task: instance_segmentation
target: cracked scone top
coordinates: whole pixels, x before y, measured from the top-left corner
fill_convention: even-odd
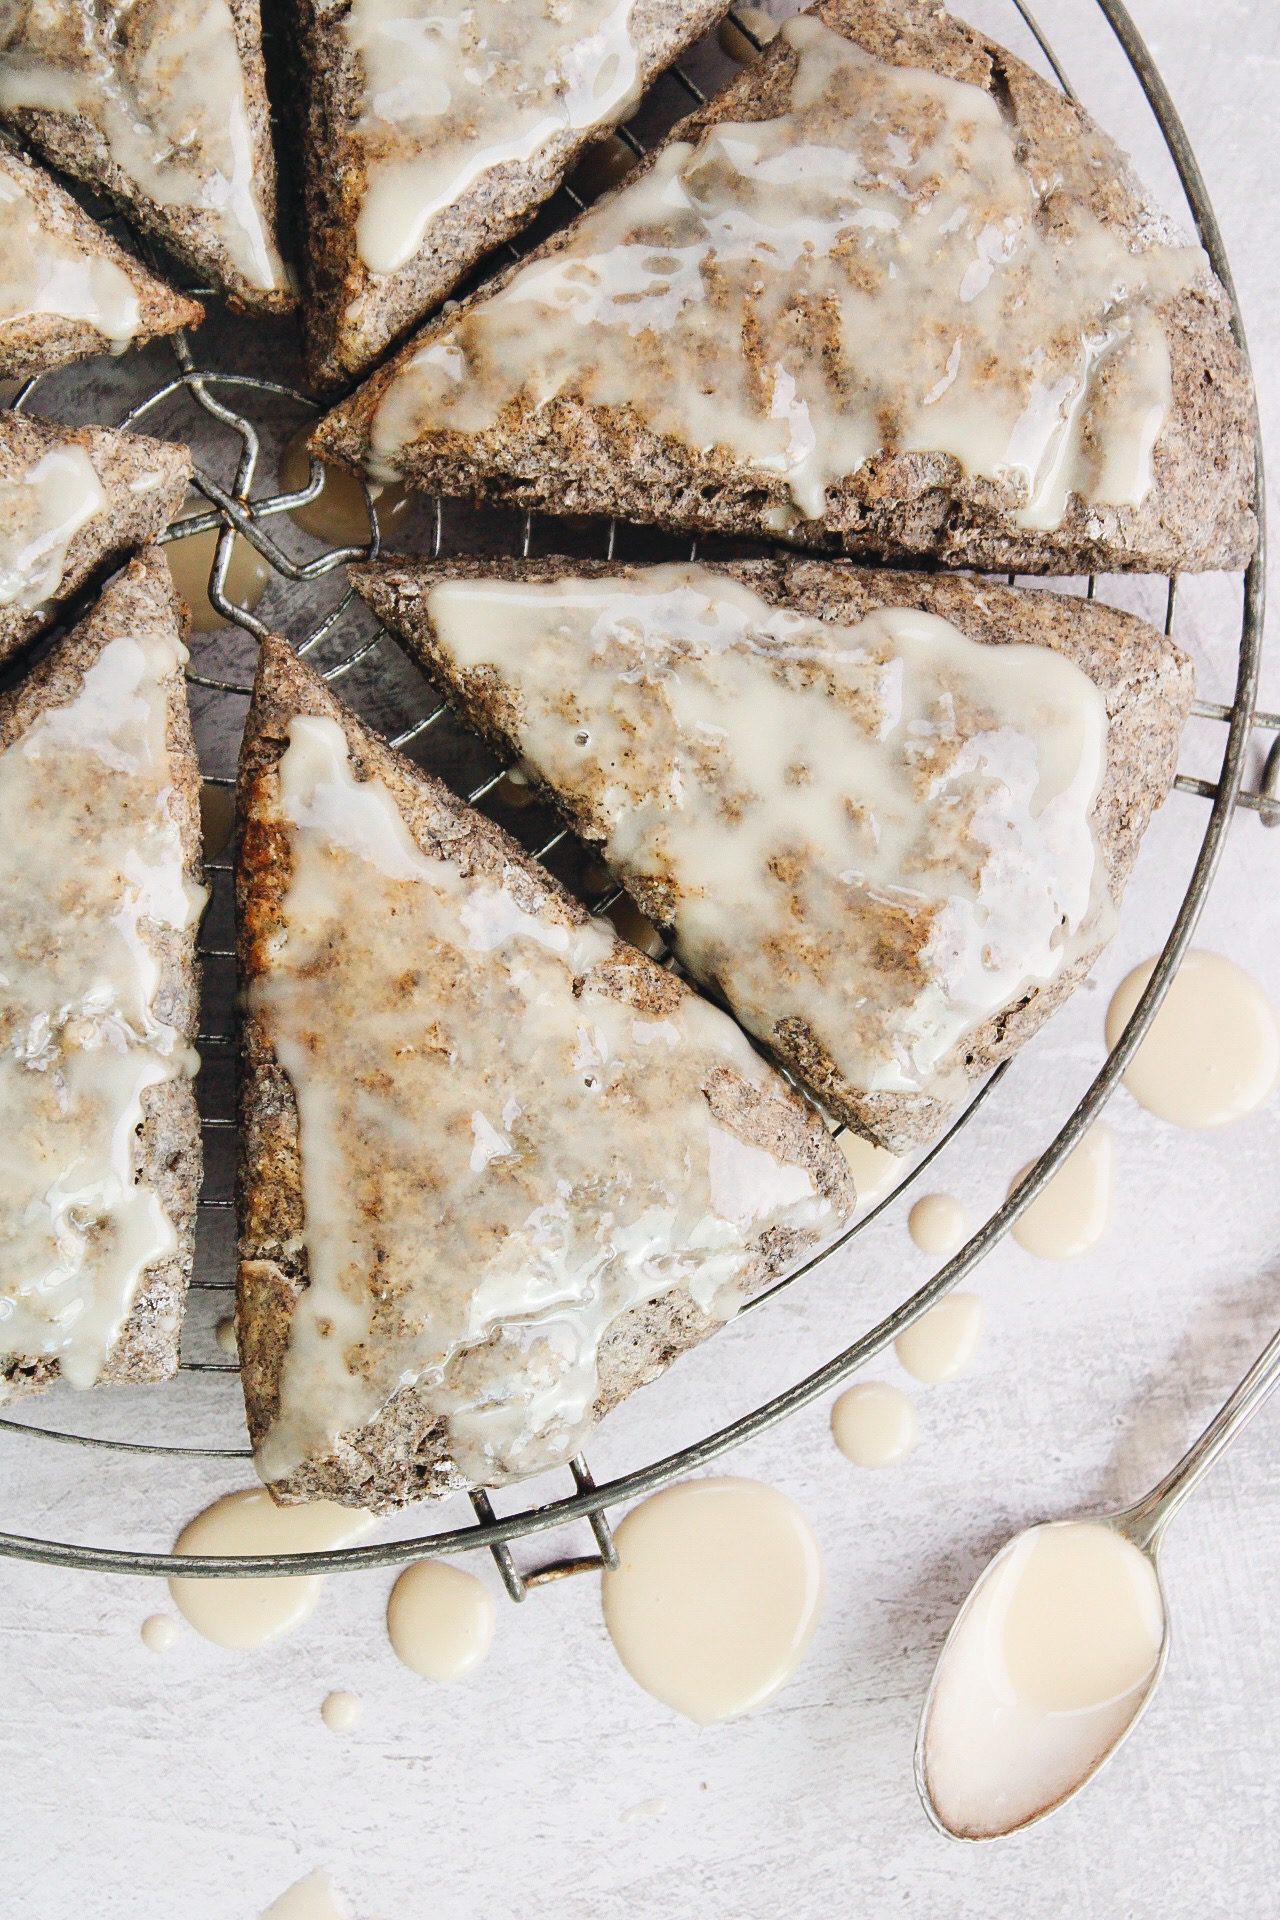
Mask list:
[[[289,282],[274,234],[274,163],[268,137],[255,1],[239,0],[242,32],[252,20],[252,48],[242,44],[237,15],[226,0],[130,0],[115,6],[100,0],[0,0],[0,114],[18,121],[58,165],[137,203],[170,246],[249,304],[287,304]]]
[[[264,1480],[285,1487],[313,1461],[337,1460],[341,1484],[309,1488],[377,1504],[359,1459],[372,1425],[407,1392],[414,1403],[412,1454],[426,1468],[414,1492],[503,1483],[565,1461],[576,1452],[626,1348],[628,1315],[679,1299],[699,1329],[672,1332],[641,1379],[733,1312],[787,1253],[837,1226],[852,1204],[843,1163],[822,1129],[725,1016],[626,947],[522,864],[477,862],[464,819],[455,819],[441,853],[423,851],[382,779],[355,776],[342,728],[332,716],[295,714],[266,799],[250,808],[246,842],[251,938],[247,1002],[254,1044],[265,1043],[286,1074],[296,1107],[307,1284],[294,1303],[255,1457]],[[289,879],[276,911],[264,917],[252,898],[258,863],[285,848]],[[240,1316],[253,1320],[260,1271],[242,1255]],[[247,1203],[255,1219],[266,1205],[251,1171]]]
[[[0,1365],[55,1362],[70,1385],[89,1388],[103,1374],[147,1271],[172,1258],[180,1242],[159,1187],[138,1168],[138,1139],[154,1090],[194,1074],[198,1061],[165,990],[161,942],[190,935],[207,896],[190,876],[175,802],[168,715],[169,690],[187,657],[173,621],[138,619],[101,646],[73,697],[47,707],[0,753],[0,1309]]]
[[[695,145],[672,144],[644,178],[586,215],[563,252],[532,264],[430,342],[390,386],[372,423],[372,455],[388,472],[423,428],[486,429],[517,395],[542,403],[561,391],[633,410],[655,427],[704,447],[719,443],[786,481],[791,505],[777,515],[778,529],[822,516],[826,491],[881,449],[948,453],[1002,490],[1024,528],[1057,526],[1070,492],[1111,504],[1139,505],[1151,485],[1151,452],[1172,398],[1169,350],[1155,309],[1203,266],[1198,250],[1155,246],[1137,255],[1081,206],[1048,232],[1037,223],[1038,195],[995,98],[982,89],[917,69],[888,67],[817,20],[798,18],[781,31],[799,57],[786,113],[760,122],[717,125]]]

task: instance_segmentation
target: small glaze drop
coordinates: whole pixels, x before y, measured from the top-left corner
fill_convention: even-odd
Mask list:
[[[193,629],[198,633],[217,632],[231,625],[212,604],[209,597],[209,580],[221,529],[216,527],[168,542],[164,550],[178,593],[191,611]],[[236,535],[233,540],[223,591],[230,603],[251,612],[258,606],[272,573],[269,565],[248,541]],[[188,516],[208,510],[210,503],[201,496],[188,499],[182,512]]]
[[[895,1340],[895,1351],[903,1369],[924,1384],[939,1384],[957,1377],[968,1369],[975,1352],[984,1322],[984,1304],[980,1297],[966,1293],[952,1293],[941,1300]]]
[[[215,1331],[215,1338],[218,1349],[223,1353],[233,1357],[238,1357],[238,1347],[234,1315],[219,1318]]]
[[[363,1703],[357,1694],[344,1690],[336,1690],[327,1695],[321,1705],[320,1713],[324,1724],[331,1732],[342,1734],[350,1733],[360,1721],[363,1711]]]
[[[1191,1129],[1216,1128],[1230,1123],[1259,1108],[1274,1090],[1280,1071],[1280,1031],[1275,1010],[1258,982],[1234,962],[1213,952],[1194,950],[1186,955],[1152,1024],[1122,1079],[1139,1103],[1162,1120]],[[1151,960],[1134,969],[1119,986],[1109,1006],[1106,1023],[1107,1045],[1114,1047],[1156,965]]]
[[[287,1890],[260,1916],[260,1920],[351,1920],[351,1909],[335,1888],[324,1870],[316,1869]]]
[[[943,1193],[923,1195],[912,1207],[908,1219],[908,1229],[913,1242],[923,1253],[939,1257],[949,1255],[959,1247],[967,1235],[969,1224],[968,1214],[963,1204],[951,1196]]]
[[[906,1164],[905,1160],[859,1135],[847,1127],[838,1137],[837,1142],[853,1174],[859,1211],[863,1211],[875,1204],[890,1190]]]
[[[201,1555],[268,1555],[322,1550],[352,1544],[373,1526],[372,1514],[322,1501],[287,1507],[277,1507],[265,1489],[252,1488],[224,1496],[190,1522],[176,1540],[174,1552]],[[182,1615],[205,1638],[232,1649],[260,1648],[301,1624],[314,1609],[323,1583],[323,1575],[279,1575],[259,1577],[196,1578],[177,1575],[168,1581],[170,1594]]]
[[[622,1823],[628,1825],[664,1817],[669,1810],[669,1802],[666,1798],[658,1796],[638,1802],[623,1811],[620,1817]]]
[[[205,780],[202,784],[200,803],[203,853],[206,860],[214,858],[223,852],[230,842],[234,828],[234,790]]]
[[[319,493],[311,500],[290,510],[290,517],[312,537],[334,547],[367,545],[372,531],[364,489],[356,473],[322,462],[323,480]],[[309,484],[312,461],[307,444],[311,426],[302,428],[285,447],[280,463],[279,476],[282,492],[301,492]],[[368,486],[374,502],[383,541],[406,512],[410,496],[400,484],[384,484],[370,480]]]
[[[913,1451],[918,1441],[918,1417],[912,1401],[899,1389],[888,1382],[867,1382],[852,1386],[840,1395],[831,1408],[831,1427],[836,1446],[854,1464],[868,1468],[880,1468],[898,1463]]]
[[[604,1622],[623,1665],[642,1689],[702,1725],[742,1716],[772,1699],[790,1679],[807,1650],[822,1610],[823,1576],[820,1548],[807,1520],[785,1495],[768,1486],[735,1477],[679,1482],[644,1501],[625,1516],[615,1534],[620,1566],[602,1575]]]
[[[495,1627],[495,1604],[486,1586],[473,1575],[443,1562],[427,1560],[411,1564],[397,1579],[387,1603],[387,1630],[393,1650],[402,1663],[425,1678],[440,1683],[456,1682],[474,1670],[488,1654]]]
[[[1011,1230],[1014,1238],[1025,1250],[1041,1258],[1055,1260],[1075,1258],[1091,1250],[1102,1237],[1110,1221],[1114,1174],[1114,1137],[1105,1123],[1096,1121]],[[1010,1187],[1011,1196],[1031,1169],[1025,1166]]]
[[[157,1614],[146,1617],[139,1632],[143,1645],[150,1651],[156,1653],[166,1653],[176,1642],[179,1630],[176,1622],[168,1615]]]

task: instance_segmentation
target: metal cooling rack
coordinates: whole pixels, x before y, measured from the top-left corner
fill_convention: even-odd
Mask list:
[[[280,629],[397,745],[445,775],[471,802],[501,813],[506,773],[453,724],[445,705],[343,584],[343,563],[378,553],[383,537],[376,499],[365,492],[372,536],[366,544],[334,549],[300,538],[290,516],[318,496],[324,474],[313,464],[306,486],[289,491],[278,481],[278,454],[288,431],[319,411],[313,398],[274,369],[297,364],[294,347],[263,323],[220,324],[215,313],[194,343],[205,357],[182,336],[110,369],[92,406],[115,424],[167,433],[192,443],[202,505],[169,528],[166,541],[218,530],[207,591],[227,624],[225,635],[197,636],[189,675],[197,733],[235,748],[259,636]],[[474,1523],[363,1546],[275,1557],[196,1558],[0,1532],[0,1554],[54,1565],[148,1575],[242,1576],[351,1570],[488,1547],[513,1600],[536,1584],[617,1562],[606,1511],[705,1465],[824,1394],[860,1368],[979,1264],[1034,1199],[1103,1108],[1144,1034],[1192,937],[1237,808],[1253,810],[1266,828],[1280,824],[1280,714],[1254,710],[1262,640],[1265,555],[1261,536],[1257,555],[1241,581],[1240,636],[1231,702],[1197,701],[1194,716],[1222,732],[1214,775],[1179,774],[1176,790],[1209,805],[1191,875],[1148,986],[1122,1036],[1023,1184],[927,1282],[850,1345],[784,1391],[694,1442],[597,1486],[584,1459],[571,1463],[572,1491],[498,1516],[485,1493],[473,1495]],[[207,862],[213,896],[205,925],[201,1094],[207,1165],[188,1332],[201,1312],[229,1308],[233,1291],[228,1174],[234,1148],[232,1081],[234,1034],[229,855],[220,853]],[[396,529],[408,549],[431,553],[553,550],[654,558],[692,549],[614,522],[585,527],[512,515],[480,518],[437,498]],[[1169,151],[1206,250],[1232,298],[1237,335],[1244,342],[1229,265],[1204,181],[1168,91],[1121,0],[1093,0],[1135,74]],[[173,1444],[145,1437],[146,1410],[156,1406],[155,1387],[139,1393],[138,1430],[119,1438],[5,1415],[0,1427],[10,1448],[46,1441],[149,1462],[250,1460],[245,1444]],[[694,73],[715,80],[717,55],[707,42],[660,83],[619,137],[636,155],[705,92]],[[754,1313],[847,1245],[901,1196],[994,1091],[1005,1069],[998,1068],[950,1128],[881,1202],[742,1311]],[[591,898],[589,863],[566,829],[534,808],[502,822]],[[589,1525],[595,1549],[520,1572],[509,1544],[570,1522]],[[232,604],[227,574],[237,536],[259,555],[272,576],[262,617]],[[14,404],[72,418],[55,374],[30,382]],[[1025,0],[1009,0],[1061,87],[1073,94],[1064,69]],[[571,180],[531,230],[537,235],[587,204]],[[236,1373],[229,1360],[184,1357],[173,1395],[202,1375]],[[37,1410],[91,1417],[103,1401],[63,1391]],[[1272,736],[1255,787],[1242,786],[1253,733]],[[1179,581],[1167,580],[1164,631],[1174,629]],[[250,326],[266,335],[246,368],[243,350]],[[609,911],[623,896],[616,886],[591,900],[597,911]],[[1265,495],[1259,444],[1255,504],[1262,528]],[[232,769],[213,766],[206,783],[230,788]],[[759,46],[749,27],[730,14],[745,40]]]

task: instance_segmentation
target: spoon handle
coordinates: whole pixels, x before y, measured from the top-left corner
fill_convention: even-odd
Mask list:
[[[1280,1383],[1280,1334],[1278,1330],[1198,1439],[1166,1475],[1127,1515],[1125,1529],[1136,1545],[1145,1549],[1157,1547],[1167,1524],[1223,1452]]]

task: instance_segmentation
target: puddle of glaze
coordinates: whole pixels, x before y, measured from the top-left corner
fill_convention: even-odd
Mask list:
[[[242,1554],[255,1556],[336,1548],[353,1543],[372,1528],[374,1517],[362,1511],[322,1501],[279,1508],[264,1489],[253,1488],[226,1495],[194,1518],[176,1539],[174,1552],[205,1555]],[[321,1575],[196,1579],[177,1575],[167,1582],[172,1600],[193,1628],[214,1643],[234,1649],[254,1649],[272,1642],[302,1623],[313,1612],[324,1580]]]
[[[1280,1071],[1280,1029],[1274,1008],[1257,980],[1226,956],[1199,949],[1187,953],[1145,1038],[1123,1076],[1124,1084],[1144,1108],[1170,1123],[1195,1130],[1227,1125],[1260,1107],[1275,1088]],[[1107,1047],[1114,1047],[1153,971],[1154,960],[1134,968],[1116,990],[1106,1014]]]
[[[627,895],[623,894],[606,910],[606,916],[621,938],[653,959],[665,951],[665,944],[656,927],[640,911]]]
[[[615,133],[591,145],[583,156],[567,184],[583,198],[590,201],[616,186],[636,167],[639,156]]]
[[[342,1734],[350,1733],[359,1722],[363,1713],[363,1703],[359,1696],[347,1690],[336,1690],[327,1695],[321,1705],[320,1712],[323,1723],[331,1732]]]
[[[957,1377],[967,1370],[975,1353],[985,1317],[984,1303],[980,1297],[969,1293],[951,1293],[941,1300],[895,1340],[895,1352],[905,1371],[924,1384],[939,1384]]]
[[[914,1404],[898,1387],[886,1382],[864,1382],[848,1388],[836,1399],[831,1410],[831,1430],[837,1448],[854,1464],[869,1468],[880,1468],[899,1463],[915,1449],[919,1433],[918,1418]]]
[[[734,8],[732,17],[723,20],[717,32],[717,38],[721,51],[729,58],[741,64],[748,64],[760,57],[760,51],[776,37],[780,23],[774,19],[761,7],[747,5]]]
[[[906,1160],[871,1142],[847,1127],[838,1137],[837,1142],[853,1174],[859,1213],[875,1204],[888,1192],[906,1166]]]
[[[908,1217],[908,1230],[915,1245],[927,1255],[941,1257],[953,1253],[967,1237],[970,1217],[960,1201],[945,1193],[934,1193],[923,1196],[914,1203]]]
[[[167,1615],[156,1614],[147,1617],[142,1623],[140,1634],[143,1645],[150,1651],[156,1653],[166,1653],[176,1642],[179,1632],[177,1622]]]
[[[367,546],[372,531],[364,488],[356,473],[322,462],[323,484],[315,498],[290,510],[290,516],[307,534],[331,547]],[[286,446],[281,457],[279,475],[281,491],[298,492],[309,484],[311,456],[306,445],[312,426],[303,427]],[[369,492],[374,501],[383,544],[403,517],[411,501],[407,489],[398,483],[369,482]]]
[[[215,1339],[219,1351],[229,1356],[238,1358],[238,1347],[234,1315],[227,1315],[218,1320],[215,1331]]]
[[[387,1603],[387,1632],[394,1652],[404,1665],[428,1680],[443,1683],[459,1681],[481,1664],[490,1649],[495,1626],[495,1605],[489,1590],[479,1579],[460,1568],[439,1561],[425,1560],[410,1565],[397,1579]]]
[[[1027,1251],[1043,1259],[1060,1260],[1078,1257],[1092,1249],[1105,1233],[1111,1214],[1114,1177],[1114,1136],[1104,1122],[1098,1121],[1089,1129],[1052,1178],[1011,1229],[1014,1240]],[[1022,1169],[1009,1188],[1012,1196],[1031,1169],[1029,1165]]]
[[[206,860],[215,858],[224,851],[230,842],[234,828],[234,788],[222,786],[206,780],[201,785],[200,806],[203,853]]]
[[[193,630],[198,633],[218,632],[231,624],[212,604],[209,595],[209,578],[221,529],[216,527],[173,540],[164,549],[176,589],[191,611]],[[223,591],[229,602],[250,612],[256,610],[271,576],[271,568],[248,541],[238,536],[234,538]],[[187,517],[209,509],[209,502],[201,497],[187,500],[183,512]]]
[[[770,1701],[792,1676],[808,1648],[821,1613],[823,1590],[822,1555],[809,1523],[795,1505],[778,1490],[746,1479],[716,1478],[678,1483],[642,1502],[625,1516],[615,1533],[620,1565],[602,1576],[604,1621],[619,1657],[634,1680],[657,1699],[703,1725],[738,1717]]]
[[[535,795],[530,781],[520,768],[512,767],[505,772],[493,791],[492,798],[495,806],[509,809],[522,810],[533,802]]]
[[[1130,1726],[1149,1690],[1164,1634],[1164,1610],[1157,1577],[1147,1557],[1113,1530],[1095,1522],[1068,1522],[1030,1528],[996,1558],[967,1601],[940,1661],[922,1744],[925,1781],[933,1806],[949,1830],[973,1839],[1007,1832],[1057,1803],[1087,1776]]]
[[[315,1869],[287,1890],[262,1913],[259,1920],[352,1920],[351,1910],[323,1869]]]

